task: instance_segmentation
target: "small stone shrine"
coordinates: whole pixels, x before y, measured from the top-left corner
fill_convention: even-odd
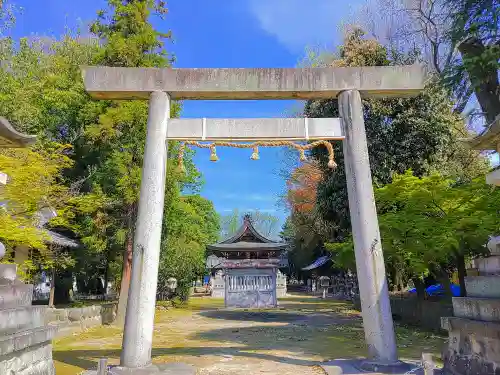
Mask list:
[[[212,266],[216,276],[212,279],[212,297],[224,297],[226,308],[262,308],[277,307],[277,298],[286,295],[286,279],[278,268],[282,266],[287,244],[274,242],[260,235],[254,227],[250,215],[245,215],[243,224],[234,236],[220,243],[207,246],[207,250],[212,253],[211,260],[218,258],[218,262]]]

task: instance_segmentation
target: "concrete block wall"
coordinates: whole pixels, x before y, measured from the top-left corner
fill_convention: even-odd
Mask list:
[[[398,321],[404,324],[416,326],[429,330],[436,331],[441,331],[443,330],[441,321],[442,317],[452,316],[453,308],[451,304],[444,303],[441,301],[432,301],[424,300],[419,303],[417,298],[402,298],[390,297],[391,311],[395,321]],[[354,305],[357,310],[361,310],[359,298],[354,300]]]
[[[117,303],[110,303],[108,304],[96,305],[78,308],[64,308],[58,309],[54,308],[48,309],[45,318],[45,323],[58,328],[57,337],[66,336],[75,332],[84,331],[95,326],[112,324],[116,318],[117,308]]]

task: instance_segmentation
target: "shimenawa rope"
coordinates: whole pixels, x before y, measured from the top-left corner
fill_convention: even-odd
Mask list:
[[[216,146],[240,148],[252,148],[253,150],[251,157],[252,160],[260,160],[258,148],[261,147],[276,147],[287,146],[296,149],[299,153],[300,161],[306,161],[305,151],[321,145],[327,149],[328,155],[328,167],[334,169],[337,165],[334,159],[334,152],[332,144],[330,142],[323,140],[314,141],[305,145],[301,145],[290,141],[258,141],[251,143],[237,143],[222,141],[218,141],[210,143],[201,143],[197,141],[187,140],[180,145],[178,159],[178,165],[181,170],[184,170],[183,160],[184,156],[184,152],[187,145],[194,146],[201,148],[207,148],[211,150],[210,160],[215,162],[219,160],[216,151]]]

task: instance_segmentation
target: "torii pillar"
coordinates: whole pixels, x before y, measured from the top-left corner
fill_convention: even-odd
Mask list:
[[[370,170],[361,97],[407,97],[417,95],[424,87],[425,72],[421,65],[408,66],[328,68],[212,69],[131,68],[90,67],[83,70],[85,88],[95,99],[138,99],[149,100],[150,106],[137,222],[133,255],[132,276],[127,307],[123,346],[120,365],[126,369],[145,368],[151,364],[151,352],[165,185],[167,145],[167,139],[220,140],[246,141],[283,139],[290,140],[336,139],[344,141],[346,173],[364,329],[370,359],[373,363],[390,365],[398,362],[396,344]],[[247,100],[264,99],[328,99],[339,98],[341,119],[169,119],[170,100],[237,99]]]

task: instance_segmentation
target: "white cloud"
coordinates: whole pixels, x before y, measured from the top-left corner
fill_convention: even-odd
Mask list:
[[[261,208],[257,209],[253,208],[248,208],[243,210],[245,212],[254,212],[259,211],[257,212],[264,213],[273,214],[277,212],[279,210],[272,208]]]
[[[275,201],[278,199],[277,197],[272,195],[259,194],[253,193],[255,194],[248,194],[240,193],[242,194],[228,193],[214,193],[211,195],[215,196],[220,199],[227,200],[251,201]]]
[[[272,195],[255,194],[251,194],[247,196],[245,195],[243,195],[243,199],[250,201],[275,201],[278,199],[277,197]]]
[[[293,52],[303,52],[306,46],[318,46],[322,47],[327,46],[336,40],[338,40],[341,18],[349,13],[349,2],[340,2],[337,0],[248,0],[248,5],[250,11],[258,21],[261,28],[268,33],[272,35],[282,44]]]

